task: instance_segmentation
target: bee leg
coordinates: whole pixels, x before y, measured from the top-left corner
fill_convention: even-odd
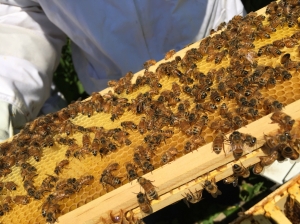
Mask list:
[[[227,155],[226,154],[224,142],[223,141],[222,148],[226,158]]]
[[[190,208],[190,206],[188,201],[185,196],[183,199],[183,202],[188,206],[186,207]]]

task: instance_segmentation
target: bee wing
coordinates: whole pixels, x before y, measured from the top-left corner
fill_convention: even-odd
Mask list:
[[[236,178],[232,183],[234,187],[237,187],[238,183],[238,177],[236,177]],[[221,192],[221,194],[222,194],[222,193]]]
[[[247,154],[251,152],[254,148],[249,146],[250,145],[244,144],[243,148],[244,154]]]

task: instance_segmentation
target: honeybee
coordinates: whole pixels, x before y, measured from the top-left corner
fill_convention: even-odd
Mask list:
[[[62,169],[66,167],[65,166],[69,165],[69,160],[63,160],[59,162],[55,168],[54,171],[55,174],[58,175],[61,173],[62,173]]]
[[[162,155],[161,160],[161,164],[165,164],[170,162],[175,159],[176,155],[180,152],[174,147],[172,147],[164,153]]]
[[[288,158],[292,160],[297,160],[299,158],[299,154],[295,149],[291,147],[286,144],[281,144],[281,151],[280,149],[281,154],[284,158]]]
[[[280,49],[285,47],[285,44],[283,40],[282,39],[280,40],[275,40],[273,43],[274,46]]]
[[[41,187],[44,189],[48,189],[48,190],[54,187],[55,186],[51,183],[56,183],[58,181],[58,177],[56,177],[51,175],[47,175],[47,176],[42,182]]]
[[[182,92],[180,86],[175,82],[173,82],[172,85],[172,90],[175,95],[176,96],[180,96],[181,92]]]
[[[152,165],[151,162],[147,160],[143,160],[141,163],[141,166],[140,166],[142,169],[144,173],[153,171],[154,169],[153,163]]]
[[[91,101],[94,105],[98,103],[101,104],[104,100],[103,96],[98,92],[92,92],[90,101]]]
[[[262,55],[266,54],[267,45],[266,47],[266,45],[261,47],[258,49],[258,50],[257,54],[258,56],[262,56]]]
[[[227,178],[223,179],[223,183],[226,184],[233,184],[233,185],[235,188],[238,184],[238,176],[234,175],[230,175],[232,176],[228,176]]]
[[[129,133],[121,130],[116,131],[113,135],[113,139],[115,140],[121,145],[125,144],[126,145],[130,145],[132,142],[126,137],[130,134]]]
[[[276,28],[280,25],[282,28],[284,25],[284,20],[283,20],[276,16],[270,16],[269,18],[270,22],[270,26],[273,28]]]
[[[283,112],[279,111],[277,111],[273,113],[270,119],[272,120],[272,123],[277,123],[286,131],[290,131],[292,128],[295,122],[295,120],[293,119],[288,115]]]
[[[30,156],[34,156],[32,157],[36,160],[35,161],[39,162],[41,157],[41,150],[35,147],[31,146],[29,146],[28,149],[28,153]]]
[[[67,198],[72,195],[76,193],[75,190],[71,189],[67,189],[63,190],[56,191],[52,194],[51,194],[47,197],[47,201],[52,202],[56,202],[64,199]]]
[[[220,107],[219,113],[221,117],[225,118],[228,112],[228,108],[226,104],[227,103],[223,103]]]
[[[14,182],[10,181],[7,181],[9,182],[5,182],[4,185],[7,190],[12,191],[13,190],[14,192],[17,188],[17,186]]]
[[[3,199],[2,200],[2,206],[0,205],[0,216],[4,215],[4,212],[5,213],[9,212],[11,209],[11,205],[13,202],[12,198],[11,196],[7,196]],[[3,213],[2,215],[1,214],[2,213]]]
[[[156,190],[155,191],[155,186],[150,182],[153,182],[143,177],[138,177],[137,182],[138,180],[138,182],[145,191],[146,194],[148,199],[151,200],[158,200],[158,194]]]
[[[78,184],[77,191],[81,191],[80,190],[84,185],[88,185],[92,184],[94,180],[94,176],[92,175],[87,175],[85,176],[81,176],[77,181]]]
[[[82,115],[88,115],[86,116],[91,117],[93,115],[94,111],[94,104],[90,101],[85,102],[83,103],[82,112],[81,110]],[[117,92],[118,94],[118,89],[117,91],[115,87],[114,89],[116,93]],[[123,92],[123,89],[122,90]]]
[[[76,103],[72,103],[68,105],[67,110],[68,108],[68,113],[69,113],[71,118],[73,119],[77,116],[78,112],[77,108]]]
[[[222,99],[222,98],[219,93],[218,91],[214,90],[210,92],[212,93],[211,94],[210,97],[212,101],[212,102],[217,103],[221,101]]]
[[[215,58],[214,57],[215,64],[220,64],[222,61],[225,56],[226,58],[227,53],[228,55],[228,50],[223,50],[223,51],[216,53]]]
[[[68,159],[71,155],[71,154],[79,150],[80,148],[78,144],[76,143],[71,144],[73,145],[69,145],[69,146],[65,153],[65,155]]]
[[[88,133],[84,133],[82,137],[82,144],[84,148],[89,148],[91,146],[91,142],[90,135]]]
[[[190,140],[185,143],[184,148],[184,152],[187,153],[196,149],[200,146],[205,144],[206,142],[202,136],[195,136],[197,135],[193,136]]]
[[[52,147],[54,144],[54,140],[52,136],[48,135],[49,136],[46,136],[42,143],[42,144],[45,148],[47,146],[48,147]]]
[[[34,197],[35,191],[36,191],[36,187],[33,185],[33,181],[29,180],[25,180],[23,184],[24,188],[27,192],[29,196]]]
[[[55,140],[58,144],[63,145],[67,145],[69,146],[76,142],[76,139],[74,138],[70,138],[68,137],[64,138],[60,136],[59,136],[55,138]]]
[[[110,152],[109,148],[105,147],[101,147],[99,150],[100,155],[102,158]]]
[[[143,64],[145,70],[148,70],[150,66],[152,66],[156,64],[156,60],[152,59],[148,60]]]
[[[275,149],[278,144],[278,142],[276,138],[272,136],[270,136],[264,135],[264,138],[265,142],[261,147],[262,150],[265,154],[270,155]]]
[[[44,210],[41,211],[46,212],[43,215],[45,214],[46,222],[53,224],[56,222],[57,222],[58,217],[57,216],[60,212],[61,214],[60,206],[59,204],[49,203],[48,207],[44,207]]]
[[[1,163],[2,161],[2,167],[5,168],[9,168],[15,165],[16,163],[16,157],[13,155],[9,156],[6,156],[2,157]]]
[[[117,119],[119,119],[120,116],[124,114],[125,111],[124,108],[122,104],[118,104],[120,105],[113,106],[111,110],[111,121],[113,121]]]
[[[47,189],[40,188],[40,189],[34,191],[33,196],[32,197],[37,200],[41,200],[44,196],[44,194],[46,191],[50,191]]]
[[[135,179],[139,176],[138,175],[136,171],[136,167],[131,163],[126,163],[125,168],[126,166],[127,176],[128,180],[130,181]]]
[[[65,132],[67,135],[73,134],[73,131],[75,131],[75,125],[69,120],[67,120],[63,122],[60,129],[60,133],[61,133]]]
[[[1,209],[3,213],[3,215],[11,210],[11,207],[9,203],[5,202],[2,204],[2,208]],[[0,211],[0,216],[2,216],[1,213]]]
[[[108,184],[109,185],[113,187],[114,188],[116,188],[116,186],[121,184],[121,179],[118,177],[113,176],[111,173],[102,173],[101,177],[100,178],[100,182],[105,190],[107,191],[106,185]]]
[[[263,38],[268,39],[270,39],[270,34],[264,30],[257,30],[255,33],[255,35],[261,39],[262,41]]]
[[[153,211],[151,206],[150,203],[150,202],[146,196],[146,195],[141,192],[140,192],[137,194],[137,198],[140,209],[145,213],[149,214],[153,212],[151,211]]]
[[[49,133],[45,126],[40,126],[36,127],[34,134],[42,136],[42,137],[46,137]]]
[[[282,52],[276,47],[272,45],[269,45],[267,46],[265,51],[267,55],[270,55],[276,57],[280,55],[281,55]]]
[[[217,198],[217,196],[222,194],[222,193],[218,188],[216,184],[215,177],[210,181],[209,180],[205,180],[204,184],[201,184],[204,189],[205,187],[205,190],[209,192],[212,196],[212,197]]]
[[[26,124],[24,128],[24,129],[30,131],[28,132],[33,133],[35,129],[38,125],[38,121],[39,123],[38,119],[36,119],[28,123],[26,123]]]
[[[297,40],[300,40],[300,32],[299,31],[295,33],[290,37]]]
[[[0,145],[0,155],[2,156],[6,155],[6,153],[10,151],[12,144],[12,142],[2,142]]]
[[[246,178],[250,176],[250,171],[242,165],[242,164],[241,162],[241,166],[237,164],[234,164],[232,168],[234,175],[244,177],[242,178]]]
[[[13,200],[13,201],[15,204],[26,205],[30,202],[30,198],[26,195],[18,195],[14,197]]]
[[[230,145],[231,149],[229,150],[233,152],[233,155],[236,160],[239,159],[242,155],[244,151],[244,143],[243,136],[240,132],[236,131],[234,131],[229,137]]]
[[[36,172],[31,172],[26,169],[21,169],[21,177],[23,178],[23,182],[25,180],[31,180],[35,177],[37,176]]]
[[[173,48],[172,50],[168,51],[165,55],[164,59],[167,60],[171,58],[176,52]]]
[[[22,163],[21,166],[21,168],[25,170],[25,169],[29,172],[36,172],[37,170],[34,166],[28,163]]]
[[[267,5],[266,8],[266,14],[272,14],[270,15],[276,14],[277,8],[278,10],[278,5],[276,1],[272,2],[269,2],[271,3]]]
[[[262,169],[266,166],[272,165],[271,164],[277,160],[279,154],[277,150],[275,150],[268,156],[259,156],[260,162],[259,162],[253,166],[253,173],[255,174],[259,174],[264,170]]]
[[[291,54],[288,53],[284,54],[281,58],[280,62],[281,64],[285,64],[289,62],[291,59],[290,60],[290,55]]]
[[[204,127],[206,127],[205,125],[201,124],[197,124],[195,125],[194,125],[185,130],[184,132],[187,136],[196,135],[200,135]]]
[[[148,160],[146,156],[142,155],[141,154],[136,152],[135,154],[134,152],[134,156],[133,159],[136,164],[142,169],[144,173],[147,172],[152,171],[154,170],[154,166],[151,164],[150,159],[150,157]]]
[[[118,169],[119,165],[118,163],[113,163],[109,165],[104,169],[104,170],[102,174],[104,175],[112,172],[113,171]]]
[[[223,149],[224,153],[225,154],[226,154],[225,151],[224,146],[224,142],[226,139],[226,137],[223,132],[219,131],[218,130],[217,134],[214,139],[212,143],[212,150],[217,154],[219,154]]]
[[[264,100],[263,105],[263,109],[268,113],[279,111],[281,111],[283,107],[283,104],[276,100],[272,99],[271,99],[267,98],[269,99]]]
[[[254,147],[257,141],[258,140],[254,137],[248,134],[246,134],[240,133],[242,134],[242,138],[245,144],[249,146],[250,147]]]
[[[98,139],[94,138],[91,145],[91,149],[90,149],[93,155],[96,156],[98,151],[100,148],[100,141]]]
[[[297,220],[294,221],[295,217],[295,213],[299,211],[296,211],[295,207],[297,204],[295,203],[299,203],[295,200],[295,196],[293,195],[288,194],[286,201],[284,205],[284,213],[287,218],[291,221],[293,222],[291,223],[296,223],[299,221]]]
[[[189,203],[193,203],[194,204],[200,201],[201,201],[202,197],[202,192],[203,192],[202,190],[198,190],[198,192],[196,189],[195,193],[192,193],[188,188],[189,193],[185,193],[185,195],[181,195],[185,198],[183,200],[185,201],[189,208]]]
[[[208,103],[200,104],[201,103],[196,104],[196,105],[194,109],[196,111],[202,111],[206,112],[204,111],[212,112],[212,113],[216,111],[217,110],[217,106],[214,104],[207,102]]]
[[[47,208],[48,209],[51,204],[52,206],[52,203],[48,201],[47,201],[43,203],[42,206],[42,216],[45,217],[46,217],[47,212]]]
[[[226,27],[226,22],[223,22],[219,24],[217,29],[218,31]]]
[[[77,178],[67,178],[69,179],[62,180],[58,182],[57,182],[56,186],[56,190],[59,191],[68,189],[72,188],[76,190],[78,189],[78,183],[76,179]]]
[[[135,124],[133,123],[135,122],[129,121],[123,121],[125,122],[121,122],[121,126],[126,130],[127,129],[131,129],[129,130],[135,129],[136,130],[137,129],[137,125]]]
[[[234,90],[230,89],[226,92],[225,96],[229,98],[229,99],[233,99],[236,98],[236,94]]]

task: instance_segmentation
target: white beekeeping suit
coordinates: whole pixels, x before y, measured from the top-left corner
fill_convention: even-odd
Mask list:
[[[141,69],[144,62],[149,59],[160,60],[168,50],[173,49],[179,50],[189,43],[196,41],[209,34],[210,30],[224,21],[228,22],[235,14],[244,15],[244,9],[240,0],[132,0],[34,0],[0,0],[0,112],[1,116],[0,125],[0,140],[5,139],[14,134],[14,129],[18,129],[27,122],[35,118],[43,104],[49,96],[53,73],[59,63],[61,48],[65,44],[67,35],[72,41],[72,50],[74,66],[85,89],[89,93],[107,88],[107,80],[118,79],[128,71],[136,72]]]

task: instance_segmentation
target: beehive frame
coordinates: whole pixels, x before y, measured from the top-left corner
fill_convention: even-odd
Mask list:
[[[182,194],[189,189],[193,191],[202,189],[201,183],[207,178],[205,174],[208,172],[210,177],[216,177],[216,181],[219,181],[231,175],[232,175],[232,166],[235,160],[232,155],[225,157],[213,154],[212,149],[211,142],[195,151],[184,156],[171,163],[143,176],[151,180],[155,180],[154,184],[159,187],[157,190],[161,198],[152,202],[153,212],[157,211],[183,198]],[[60,217],[60,221],[67,223],[76,221],[80,223],[101,223],[100,217],[108,218],[110,213],[119,215],[121,210],[128,211],[134,209],[134,213],[138,218],[147,216],[137,208],[136,195],[126,193],[129,192],[140,192],[140,187],[136,180],[132,182],[122,186],[115,190],[71,212]],[[270,123],[270,114],[240,129],[241,132],[252,134],[258,138],[262,139],[264,134],[273,132],[277,130],[278,126]],[[246,168],[260,161],[258,157],[265,154],[259,149],[242,157],[240,160]],[[297,101],[285,107],[285,112],[296,119],[300,121],[300,116],[298,112],[300,111],[300,101]],[[257,127],[260,127],[261,132],[257,133]],[[101,210],[101,216],[99,213]]]
[[[297,175],[287,182],[281,186],[269,195],[245,212],[245,215],[252,215],[255,220],[259,219],[259,216],[263,216],[269,218],[278,223],[291,223],[291,221],[285,216],[284,211],[284,205],[286,201],[288,194],[293,195],[298,202],[299,202],[300,198],[299,197],[300,192],[299,189],[300,175]],[[241,224],[246,223],[246,222],[242,221]]]
[[[153,172],[145,174],[144,177],[152,181],[157,188],[158,193],[160,196],[159,200],[155,200],[151,203],[154,212],[175,202],[182,199],[182,195],[187,189],[196,190],[200,190],[205,179],[216,177],[217,182],[232,174],[231,168],[234,160],[233,156],[230,154],[225,157],[224,154],[215,155],[212,151],[211,142],[197,150],[187,154],[164,166],[157,168]],[[100,173],[98,173],[95,179],[99,186],[94,187],[94,191],[100,190],[95,196],[85,195],[81,196],[87,204],[81,203],[77,206],[78,208],[58,218],[60,223],[69,223],[73,222],[80,223],[100,223],[104,220],[109,217],[110,213],[114,215],[119,215],[121,210],[128,211],[133,209],[134,215],[141,218],[145,216],[138,208],[136,197],[132,192],[136,193],[140,191],[140,187],[136,180],[129,182],[118,188],[98,198],[103,190],[100,185],[99,180]],[[267,91],[263,93],[267,95],[277,94],[280,101],[285,102],[286,106],[284,111],[295,119],[300,119],[297,113],[300,108],[300,103],[294,100],[299,99],[300,88],[299,79],[297,72],[293,72],[293,78],[285,84],[286,88]],[[278,125],[274,124],[270,124],[270,114],[240,129],[241,132],[250,134],[254,136],[258,139],[263,139],[264,133],[268,133],[278,130]],[[240,160],[244,166],[248,167],[260,161],[257,156],[264,155],[260,150],[256,150],[243,156]],[[188,50],[192,48],[198,48],[200,42],[197,42],[176,53],[170,60],[177,56],[183,57]],[[272,60],[263,55],[258,62],[268,65],[272,65],[278,63],[279,58]],[[295,32],[295,29],[284,28],[277,30],[279,36],[289,36]],[[96,118],[89,118],[80,115],[79,118],[75,118],[72,122],[76,123],[80,118],[91,127]],[[256,41],[256,50],[260,47],[275,40],[271,38],[267,40]],[[88,168],[80,165],[81,161],[73,159],[72,161],[79,167],[82,167],[81,174],[88,173]],[[158,66],[167,61],[163,60],[148,69],[154,71]],[[144,71],[137,72],[132,80],[134,83],[137,77],[143,75]],[[215,66],[212,62],[206,69],[206,73],[210,68],[219,67],[222,65]],[[113,124],[117,128],[121,121],[127,120],[123,118]],[[182,146],[184,138],[181,136],[177,143]],[[92,160],[95,166],[101,165],[101,161]],[[108,115],[103,121],[103,123],[111,122]],[[106,94],[111,88],[102,91],[101,94]],[[257,14],[263,14],[265,9],[261,9]],[[206,139],[209,143],[212,139],[212,135]],[[296,48],[293,48],[289,51],[297,52]],[[288,89],[292,84],[295,89]],[[290,35],[286,33],[286,29],[289,29]],[[62,174],[63,179],[67,177],[67,175]],[[114,159],[112,154],[107,157]],[[60,148],[55,145],[54,149]],[[167,144],[162,147],[168,147]],[[64,159],[63,155],[60,159]],[[256,130],[259,126],[259,131]],[[256,146],[259,147],[261,143]]]

